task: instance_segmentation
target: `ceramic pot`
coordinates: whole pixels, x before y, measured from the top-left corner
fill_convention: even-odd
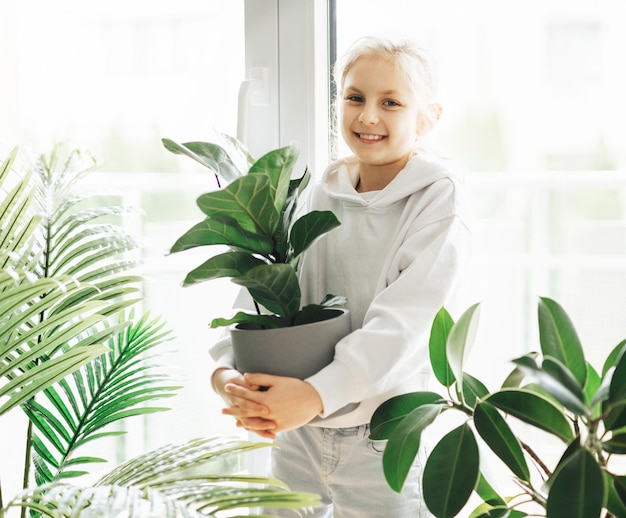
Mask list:
[[[328,314],[326,319],[297,326],[272,329],[246,328],[238,325],[230,329],[237,371],[251,373],[262,373],[293,377],[304,379],[316,373],[333,360],[335,345],[342,338],[351,332],[350,316],[347,309],[329,308],[323,312]]]

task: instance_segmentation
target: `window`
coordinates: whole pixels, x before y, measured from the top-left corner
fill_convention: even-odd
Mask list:
[[[622,124],[626,111],[622,96],[626,83],[617,49],[626,45],[621,1],[615,0],[596,5],[575,5],[565,0],[513,2],[450,0],[443,2],[389,0],[383,4],[374,0],[343,0],[336,2],[338,55],[359,35],[388,33],[417,41],[431,51],[437,62],[443,117],[433,136],[437,144],[467,168],[466,180],[475,216],[476,256],[468,304],[482,300],[482,314],[477,346],[484,354],[473,354],[476,372],[489,369],[481,363],[481,356],[497,357],[504,362],[537,347],[536,310],[538,296],[551,296],[563,305],[572,318],[588,354],[601,356],[626,336],[623,313],[626,282],[626,179]]]
[[[74,146],[92,151],[100,164],[98,172],[87,177],[85,187],[115,191],[118,202],[144,211],[123,222],[145,239],[146,308],[154,315],[162,314],[176,338],[162,349],[171,348],[171,356],[164,357],[176,381],[184,387],[176,398],[158,403],[173,410],[127,421],[124,425],[131,432],[114,444],[98,443],[98,455],[110,460],[104,471],[130,456],[173,441],[200,436],[237,433],[232,420],[220,415],[221,403],[210,388],[207,378],[210,362],[207,350],[215,334],[207,326],[235,290],[228,282],[181,290],[180,286],[185,273],[203,260],[203,252],[169,257],[164,256],[177,237],[202,215],[195,205],[197,194],[215,188],[212,177],[185,159],[171,155],[160,143],[163,136],[179,141],[210,139],[214,130],[236,135],[239,85],[245,76],[244,0],[181,0],[175,3],[158,0],[113,1],[96,3],[67,0],[8,0],[0,3],[0,51],[4,68],[0,106],[0,151],[4,158],[10,149],[19,144],[21,153],[47,153],[55,141],[68,141]],[[2,442],[13,449],[2,453],[3,465],[21,466],[22,453],[14,446],[23,443],[25,427],[18,410],[10,416],[18,421],[11,427],[3,420]],[[14,471],[15,481],[2,479],[8,495],[16,494],[21,473]]]

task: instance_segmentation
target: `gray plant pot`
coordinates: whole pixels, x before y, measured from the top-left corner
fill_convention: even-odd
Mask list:
[[[237,371],[251,373],[262,373],[293,377],[304,379],[314,374],[333,361],[335,345],[338,341],[352,331],[348,309],[330,308],[324,311],[329,314],[327,319],[303,325],[273,329],[247,329],[236,326],[230,329]]]

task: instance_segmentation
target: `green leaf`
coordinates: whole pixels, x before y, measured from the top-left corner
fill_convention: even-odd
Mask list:
[[[463,388],[464,400],[469,407],[474,407],[478,400],[486,396],[490,392],[487,388],[481,381],[465,372],[463,378]]]
[[[431,512],[438,518],[452,518],[458,514],[467,502],[479,479],[479,452],[475,437],[469,425],[465,423],[444,436],[435,447],[429,457],[424,470],[423,483],[424,501]]]
[[[606,452],[614,454],[626,454],[626,433],[622,433],[618,434],[612,434],[611,438],[607,440],[602,442],[602,447]]]
[[[186,155],[202,165],[208,168],[229,182],[239,177],[243,176],[245,172],[240,171],[223,148],[216,144],[204,142],[190,142],[179,144],[167,138],[163,138],[162,143],[167,150],[175,154]]]
[[[436,378],[445,387],[449,387],[454,383],[455,379],[454,375],[449,365],[446,353],[446,345],[450,331],[454,323],[452,318],[446,309],[442,307],[437,314],[431,327],[431,331],[429,343],[429,352],[431,365]]]
[[[507,466],[518,478],[530,483],[530,473],[520,443],[504,419],[496,409],[487,403],[480,403],[475,407],[474,416],[474,421],[477,431],[483,439],[492,450]]]
[[[602,509],[605,492],[605,484],[602,471],[592,455],[586,449],[581,448],[556,469],[553,479],[546,505],[547,518],[554,518],[567,516],[569,518],[580,518],[599,517]]]
[[[269,180],[271,188],[271,197],[277,214],[281,214],[285,205],[289,191],[291,174],[299,155],[299,149],[295,144],[285,147],[273,150],[264,155],[255,162],[251,167],[249,171],[249,176],[266,176]]]
[[[602,399],[596,400],[595,397],[599,392],[602,385],[602,380],[600,376],[590,363],[587,364],[588,371],[587,376],[587,381],[584,390],[585,401],[592,411],[592,418],[598,418],[601,412],[601,406],[597,403],[601,403]]]
[[[445,406],[440,395],[433,392],[414,392],[396,396],[389,399],[383,403],[377,408],[372,417],[370,423],[370,439],[375,440],[384,440],[389,439],[393,432],[404,418],[415,409],[426,404],[435,404],[442,401],[441,406]]]
[[[311,211],[300,218],[294,223],[290,233],[290,242],[293,248],[293,258],[297,257],[303,252],[319,237],[340,225],[339,221],[331,211]]]
[[[615,370],[612,375],[609,391],[609,402],[613,404],[626,399],[626,354],[622,354],[615,367]]]
[[[525,389],[504,389],[489,396],[486,401],[503,411],[521,420],[558,437],[566,442],[572,439],[574,435],[569,422],[563,411],[552,403],[549,399]]]
[[[539,302],[538,311],[540,338],[541,347],[544,357],[551,357],[558,360],[569,369],[581,387],[585,385],[587,369],[582,346],[574,327],[569,317],[560,305],[552,299],[542,297]]]
[[[300,307],[301,294],[297,275],[291,266],[286,264],[259,265],[238,277],[232,279],[235,283],[247,288],[254,300],[263,306],[269,311],[283,317],[292,323]]]
[[[216,245],[225,245],[246,250],[251,253],[270,254],[273,248],[273,242],[270,236],[249,231],[241,227],[238,221],[229,217],[215,216],[206,219],[196,224],[179,237],[171,248],[169,253],[174,253],[201,246]]]
[[[626,339],[625,339],[612,349],[612,350],[607,357],[603,366],[602,375],[604,378],[608,370],[612,367],[616,366],[618,362],[626,350]]]
[[[270,182],[267,176],[258,175],[247,175],[237,179],[221,190],[202,194],[197,201],[198,206],[208,218],[219,217],[227,217],[237,221],[240,227],[252,233],[264,234],[271,238],[275,231],[279,222],[279,213],[274,206]]]
[[[237,277],[246,273],[251,269],[266,263],[262,260],[246,252],[227,252],[212,257],[204,263],[189,272],[184,279],[183,286],[189,286],[200,282],[225,277]]]
[[[480,473],[479,479],[475,489],[475,491],[485,503],[491,506],[504,506],[506,509],[506,501],[498,494],[484,477],[482,473]]]
[[[383,455],[383,470],[389,486],[396,492],[400,493],[419,450],[422,431],[431,424],[441,412],[443,405],[437,404],[424,404],[409,412],[395,429],[388,442]]]
[[[250,167],[255,161],[254,157],[250,153],[244,144],[236,138],[224,133],[220,133],[220,135],[225,141],[229,145],[229,149],[228,153],[230,157],[234,157],[236,158],[235,162],[239,161],[247,166],[243,168],[247,171]]]
[[[283,327],[287,326],[287,321],[274,315],[261,314],[261,315],[243,312],[237,312],[232,318],[216,318],[211,321],[210,327],[213,328],[230,326],[234,324],[242,324],[254,328],[265,328],[269,329]]]
[[[617,517],[621,517],[626,516],[626,476],[613,475],[604,471],[605,483],[608,489],[607,510]]]
[[[480,305],[477,303],[468,308],[461,316],[451,329],[447,340],[446,349],[448,362],[456,380],[463,380],[464,364],[475,339],[480,310]],[[463,387],[459,387],[460,392]]]
[[[527,356],[514,360],[520,372],[521,371],[560,403],[573,412],[578,415],[586,415],[587,411],[585,404],[585,397],[581,387],[576,380],[562,363],[552,358],[548,357],[544,359],[541,368],[538,367],[533,359]]]
[[[9,399],[0,408],[1,415],[29,400],[44,389],[63,378],[89,361],[107,351],[107,347],[99,346],[91,346],[89,347],[75,347],[58,358],[53,359],[30,369],[10,383],[0,387],[0,396],[8,395]]]

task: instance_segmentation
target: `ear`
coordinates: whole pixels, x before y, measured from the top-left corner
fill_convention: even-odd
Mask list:
[[[441,116],[442,110],[442,105],[438,103],[433,103],[429,105],[429,116],[420,115],[418,124],[417,135],[422,136],[426,134],[433,129],[439,120]]]

